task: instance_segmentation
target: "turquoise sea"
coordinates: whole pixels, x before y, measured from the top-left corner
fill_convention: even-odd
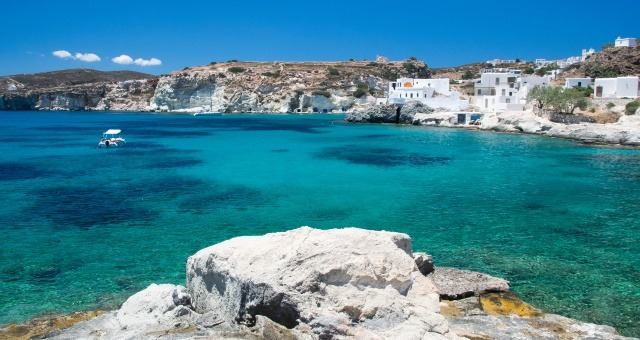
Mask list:
[[[288,230],[306,225],[318,228],[357,227],[408,233],[413,239],[413,249],[433,254],[437,265],[474,270],[509,279],[514,290],[530,303],[549,312],[616,327],[622,334],[640,337],[640,149],[585,146],[569,141],[529,135],[404,126],[346,124],[341,115],[241,115],[207,116],[46,112],[0,112],[0,287],[0,324],[23,321],[35,316],[100,308],[116,308],[130,295],[152,283],[184,284],[186,258],[200,249],[232,237]],[[127,142],[124,147],[96,149],[101,133],[110,128],[122,129]]]

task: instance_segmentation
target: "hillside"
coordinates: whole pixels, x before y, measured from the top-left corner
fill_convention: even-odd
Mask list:
[[[106,72],[89,69],[71,69],[66,70],[29,74],[23,74],[0,77],[0,88],[5,88],[11,84],[15,84],[20,89],[26,89],[31,90],[38,89],[59,87],[98,83],[112,83],[134,79],[154,79],[158,77],[148,74],[131,71],[114,71]]]
[[[640,75],[640,45],[634,48],[628,47],[616,47],[610,46],[605,48],[601,51],[587,57],[585,61],[567,67],[562,74],[562,78],[579,77],[604,78],[608,77],[627,76],[633,76]]]
[[[157,83],[158,77],[152,75],[130,71],[116,71],[106,72],[88,69],[73,69],[67,70],[30,74],[24,74],[0,77],[0,110],[129,110],[136,111],[143,110],[148,104],[149,99],[153,96]]]

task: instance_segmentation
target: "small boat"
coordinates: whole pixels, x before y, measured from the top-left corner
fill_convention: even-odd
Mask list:
[[[101,148],[103,146],[107,147],[107,148],[111,146],[118,146],[122,144],[126,143],[126,140],[120,136],[121,130],[119,129],[110,129],[103,133],[102,137],[98,145],[98,148]]]

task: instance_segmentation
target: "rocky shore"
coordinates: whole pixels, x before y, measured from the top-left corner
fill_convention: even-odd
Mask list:
[[[51,331],[40,336],[53,339],[146,339],[151,338],[180,339],[421,339],[570,339],[580,338],[603,339],[630,339],[617,335],[612,327],[584,323],[556,315],[546,314],[524,303],[510,291],[507,281],[475,272],[435,266],[430,255],[412,251],[411,240],[407,234],[353,228],[325,230],[302,227],[291,231],[257,236],[235,238],[204,249],[189,257],[186,268],[186,286],[155,284],[132,296],[119,309],[76,324],[68,328]],[[0,336],[11,336],[5,328]]]
[[[571,139],[586,143],[633,146],[640,146],[640,114],[624,115],[615,122],[606,124],[582,122],[572,124],[552,122],[548,115],[534,113],[532,109],[521,111],[510,111],[499,113],[483,113],[484,117],[479,125],[457,125],[457,113],[444,110],[433,109],[416,102],[410,102],[398,111],[394,106],[363,106],[347,113],[345,120],[349,122],[366,123],[392,123],[461,128],[469,128],[490,131],[524,133],[543,135],[551,137]]]

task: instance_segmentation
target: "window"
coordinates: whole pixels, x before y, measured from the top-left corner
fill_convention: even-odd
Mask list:
[[[582,82],[578,82],[578,86],[577,84],[578,87],[582,87]]]
[[[500,78],[498,77],[496,77],[495,82],[496,85],[499,85],[500,83]]]
[[[503,95],[506,95],[506,90],[504,89],[502,89],[501,94],[501,95],[505,96]]]
[[[477,92],[478,95],[481,95],[481,89],[478,89]]]

